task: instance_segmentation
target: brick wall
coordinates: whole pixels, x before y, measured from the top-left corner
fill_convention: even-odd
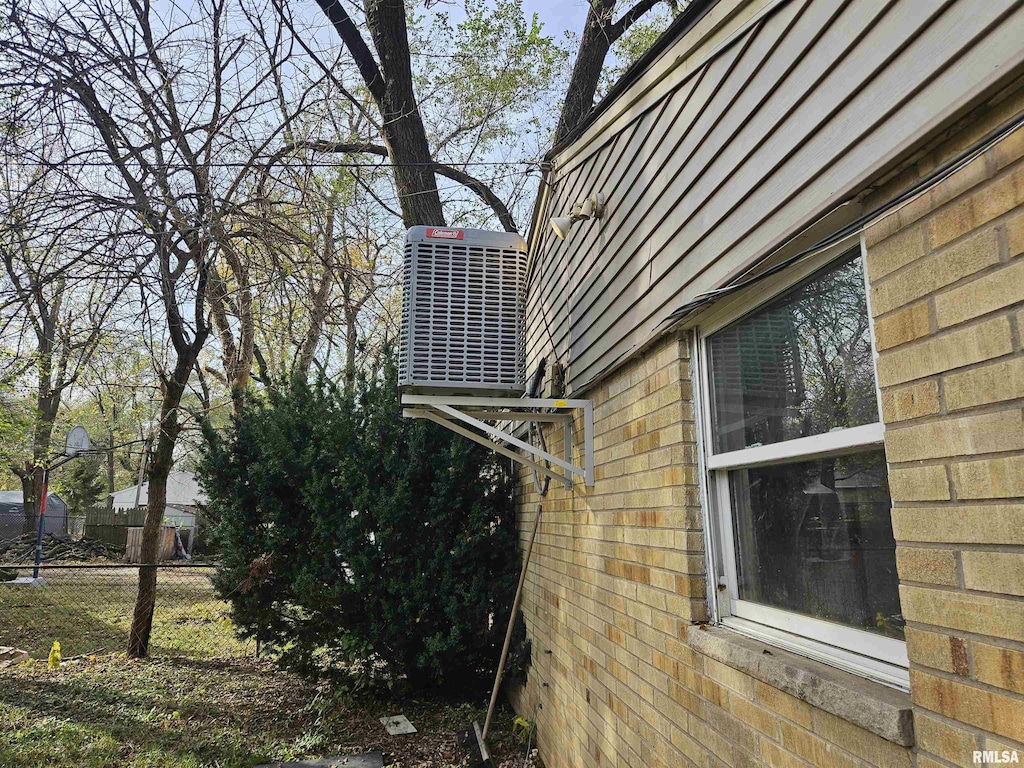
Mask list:
[[[902,605],[908,624],[907,638],[918,745],[917,766],[972,765],[973,750],[1016,748],[1024,758],[1024,407],[1024,130],[1018,131],[930,192],[868,230],[865,235],[886,434]]]
[[[543,502],[543,517],[529,574],[523,608],[534,658],[526,687],[512,697],[519,714],[538,721],[539,748],[548,768],[575,766],[793,766],[911,766],[910,751],[701,653],[687,643],[687,628],[706,619],[704,543],[699,502],[687,339],[674,336],[633,361],[589,393],[595,402],[597,484],[590,490],[578,484],[572,494],[553,483]],[[523,472],[519,488],[520,528],[525,544],[539,500],[530,472]],[[561,454],[561,435],[558,429],[546,431],[550,451]]]
[[[974,766],[973,751],[1017,748],[1024,760],[1024,220],[1024,129],[865,232],[883,408],[903,611],[907,619],[916,747],[903,747],[701,652],[686,639],[693,623],[706,619],[704,556],[687,340],[674,336],[636,357],[585,394],[595,401],[597,483],[568,492],[553,483],[547,496],[523,607],[534,650],[528,683],[512,697],[519,714],[538,721],[538,745],[549,768],[576,766],[876,766]],[[976,111],[866,194],[866,210],[894,195],[1024,107],[1024,91],[1019,84]],[[523,472],[519,484],[520,531],[525,542],[540,500],[529,472]],[[559,456],[561,433],[547,429],[549,450]]]

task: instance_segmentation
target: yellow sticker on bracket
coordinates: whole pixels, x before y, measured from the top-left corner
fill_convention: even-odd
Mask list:
[[[565,400],[555,400],[554,402],[554,406],[557,407],[566,407],[567,405],[567,401]]]

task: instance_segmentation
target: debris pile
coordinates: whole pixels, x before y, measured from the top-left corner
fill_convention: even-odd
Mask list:
[[[76,540],[69,537],[45,532],[42,542],[41,562],[76,562],[103,559],[119,560],[123,558],[124,550],[106,542],[94,539],[84,538]],[[0,563],[29,563],[34,561],[36,534],[27,533],[18,537],[0,542]]]

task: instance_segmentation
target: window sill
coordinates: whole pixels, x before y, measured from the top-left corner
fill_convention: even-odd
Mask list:
[[[908,694],[750,638],[724,628],[708,625],[693,625],[688,628],[687,639],[690,646],[700,653],[743,672],[750,676],[901,746],[913,746],[914,740],[911,698]]]

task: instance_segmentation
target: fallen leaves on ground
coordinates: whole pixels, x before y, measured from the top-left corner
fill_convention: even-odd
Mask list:
[[[173,658],[134,660],[112,655],[80,658],[51,671],[45,662],[31,662],[0,671],[0,765],[96,768],[110,766],[130,768],[249,768],[256,763],[358,753],[378,749],[393,768],[434,768],[469,765],[458,743],[459,733],[484,716],[480,707],[440,697],[420,696],[402,699],[393,694],[346,694],[279,670],[271,661],[251,659],[197,660]],[[503,711],[489,741],[498,763],[509,768],[522,765],[525,746],[512,732],[513,714]],[[378,718],[403,712],[419,730],[416,734],[389,737]]]

